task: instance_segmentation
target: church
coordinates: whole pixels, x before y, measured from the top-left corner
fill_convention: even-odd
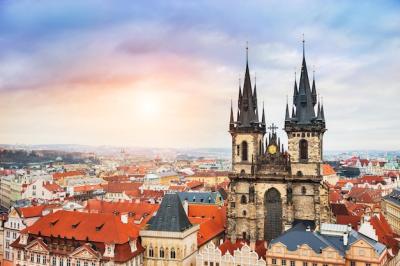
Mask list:
[[[330,214],[327,188],[322,182],[323,146],[323,137],[326,130],[324,108],[317,98],[317,92],[314,77],[311,87],[307,69],[303,41],[303,55],[299,83],[295,78],[293,93],[293,105],[290,115],[288,102],[286,106],[286,113],[281,115],[284,119],[284,129],[289,140],[286,151],[277,134],[277,127],[273,124],[267,127],[264,106],[261,112],[261,120],[258,106],[257,91],[256,85],[252,86],[247,54],[246,59],[246,67],[243,87],[239,86],[238,104],[236,119],[231,105],[229,131],[232,137],[232,170],[229,175],[230,185],[228,196],[228,212],[227,237],[233,241],[240,239],[248,240],[251,244],[259,240],[265,240],[269,242],[298,223],[302,223],[308,227],[318,229],[321,223],[330,222]]]

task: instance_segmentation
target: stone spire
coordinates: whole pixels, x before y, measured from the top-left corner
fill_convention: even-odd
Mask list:
[[[262,118],[261,124],[263,124],[261,125],[265,127],[266,123],[265,122],[265,114],[264,101],[263,103]]]
[[[234,121],[233,110],[232,101],[231,99],[231,103],[230,118],[230,129],[231,131],[234,127]]]
[[[312,91],[312,101],[314,107],[317,101],[317,96],[315,82],[315,72],[313,69],[313,76]]]

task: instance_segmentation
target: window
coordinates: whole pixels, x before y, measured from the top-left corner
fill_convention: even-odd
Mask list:
[[[10,231],[8,229],[6,232],[6,237],[9,238],[10,236]]]
[[[43,255],[42,260],[42,264],[45,265],[46,265],[47,261],[47,259],[46,255]]]
[[[247,161],[248,159],[248,145],[246,141],[243,141],[241,147],[242,145],[242,155],[241,153],[242,157],[241,156],[242,160],[243,161]]]
[[[300,158],[298,159],[303,160],[308,160],[308,144],[307,140],[303,139],[301,139],[299,143],[299,152]]]
[[[240,147],[241,146],[237,145],[237,154],[239,157],[240,153]]]
[[[52,265],[55,266],[56,266],[56,257],[53,256],[52,261]]]
[[[311,264],[314,266],[318,266],[318,264],[316,263]]]
[[[164,254],[165,256],[164,251],[163,247],[161,247],[159,252],[159,256],[160,258],[164,258]]]
[[[20,260],[21,258],[21,252],[22,251],[18,250],[17,255],[17,259]]]
[[[290,261],[290,266],[295,266],[295,261]]]
[[[39,254],[37,254],[37,256],[36,260],[37,264],[40,264],[41,260],[41,255]]]
[[[282,266],[286,266],[286,260],[282,259],[281,264]]]
[[[17,233],[15,232],[13,232],[13,239],[16,239],[17,237]]]
[[[63,266],[64,264],[64,259],[62,258],[60,258],[59,262],[59,266]]]
[[[67,258],[66,264],[67,266],[71,266],[71,259],[69,258]]]
[[[371,266],[371,264],[370,263],[366,263],[366,266]]]
[[[34,262],[34,253],[31,253],[30,260],[33,264]]]
[[[247,199],[245,195],[242,195],[241,198],[241,204],[247,204]]]
[[[152,246],[149,247],[148,256],[150,257],[154,257],[154,251],[152,247]]]
[[[172,248],[170,253],[170,257],[173,259],[177,258],[176,257],[176,254],[174,248]]]
[[[232,202],[231,204],[231,208],[235,208],[235,202]]]
[[[308,263],[307,262],[303,262],[303,266],[308,266]]]
[[[350,264],[352,266],[356,266],[356,265],[355,261],[351,261]]]
[[[304,196],[306,193],[306,187],[304,186],[303,185],[301,191]]]
[[[81,261],[79,260],[76,261],[76,266],[81,266]]]
[[[244,240],[248,239],[247,238],[247,233],[246,232],[242,232],[243,241]]]
[[[247,214],[246,210],[243,210],[242,214],[244,215],[242,216],[246,216]]]
[[[277,264],[277,261],[274,257],[272,260],[272,264],[275,265]]]
[[[84,261],[84,266],[88,266],[88,261]]]

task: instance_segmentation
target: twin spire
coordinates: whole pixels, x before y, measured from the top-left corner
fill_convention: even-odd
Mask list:
[[[238,107],[237,118],[234,122],[233,111],[233,107],[231,102],[230,130],[237,129],[256,129],[265,132],[265,118],[264,107],[263,107],[261,123],[259,120],[259,118],[257,92],[256,83],[253,88],[251,82],[249,66],[248,61],[248,47],[246,47],[246,67],[243,85],[243,91],[239,80],[239,86]]]
[[[322,104],[317,100],[317,96],[315,80],[315,73],[313,70],[313,75],[312,86],[310,86],[306,61],[305,56],[305,43],[303,39],[303,54],[301,70],[299,82],[297,84],[296,73],[295,74],[295,79],[293,93],[293,101],[292,114],[290,118],[288,102],[286,107],[285,122],[288,122],[300,125],[306,125],[316,123],[316,122],[325,124],[324,110]],[[317,114],[315,112],[315,106],[318,101]]]

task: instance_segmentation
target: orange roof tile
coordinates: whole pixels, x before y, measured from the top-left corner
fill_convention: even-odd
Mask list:
[[[34,223],[33,225],[22,230],[21,233],[26,233],[44,236],[57,236],[69,239],[73,238],[80,241],[85,241],[88,239],[94,242],[122,244],[128,242],[130,238],[137,238],[140,230],[133,224],[123,224],[120,216],[108,213],[93,213],[77,212],[60,210],[60,211],[44,216]]]
[[[65,172],[55,173],[53,175],[53,179],[56,180],[62,179],[68,177],[77,176],[81,176],[85,175],[85,172],[83,171],[69,171]]]
[[[328,164],[323,164],[323,175],[326,176],[331,175],[335,175],[336,173],[332,166]]]

